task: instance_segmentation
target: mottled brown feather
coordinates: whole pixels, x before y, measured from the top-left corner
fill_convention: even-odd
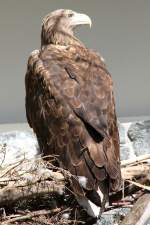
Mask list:
[[[119,140],[113,92],[112,79],[104,64],[96,53],[81,46],[76,45],[72,45],[65,47],[60,47],[56,45],[48,45],[40,51],[32,53],[28,62],[28,67],[26,75],[26,109],[27,119],[37,136],[41,151],[46,155],[53,154],[58,155],[62,166],[76,176],[85,176],[87,179],[87,190],[93,190],[97,183],[106,179],[108,180],[113,191],[119,188],[121,179],[120,170]],[[80,186],[76,178],[72,178],[74,192],[84,196],[84,191]]]

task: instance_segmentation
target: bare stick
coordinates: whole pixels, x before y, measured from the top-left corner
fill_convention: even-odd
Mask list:
[[[123,160],[121,163],[121,167],[123,167],[131,165],[137,164],[143,161],[150,159],[150,154],[145,154],[147,155],[144,155],[137,157],[133,159]]]
[[[6,171],[4,169],[4,173],[2,174],[0,174],[0,178],[1,178],[5,176],[11,171],[14,171],[12,170],[16,168],[20,165],[22,165],[20,164],[24,161],[22,160],[14,164],[7,166]]]
[[[128,180],[125,181],[128,182],[136,186],[146,190],[150,191],[150,187],[145,185],[143,185],[134,181]]]
[[[150,171],[150,165],[144,164],[140,163],[142,164],[132,166],[128,166],[121,169],[122,174],[122,178],[125,179],[131,179],[135,177],[143,176],[147,176],[148,178]]]
[[[57,209],[47,210],[41,210],[32,212],[22,216],[18,216],[14,218],[10,219],[7,220],[1,223],[1,225],[7,225],[14,222],[19,221],[30,219],[33,217],[34,217],[42,215],[46,215],[60,212],[61,210],[61,208],[55,208]]]

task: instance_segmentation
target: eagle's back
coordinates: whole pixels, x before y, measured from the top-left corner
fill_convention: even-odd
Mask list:
[[[72,179],[74,189],[77,194],[84,195],[84,190],[92,190],[97,188],[99,182],[106,180],[109,181],[112,190],[117,190],[120,185],[120,167],[119,144],[119,139],[115,109],[112,81],[111,77],[107,70],[105,65],[99,56],[93,51],[80,46],[61,47],[50,45],[38,52],[34,52],[30,57],[28,63],[28,69],[26,75],[26,110],[28,122],[33,129],[37,136],[41,151],[46,155],[53,154],[58,155],[62,166],[78,177],[85,177],[87,181],[80,185],[76,178]]]

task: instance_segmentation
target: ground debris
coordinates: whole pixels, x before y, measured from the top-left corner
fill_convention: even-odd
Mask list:
[[[0,167],[0,225],[13,224],[31,225],[45,224],[49,225],[80,224],[94,224],[83,209],[78,204],[75,199],[74,193],[70,190],[70,181],[71,173],[53,165],[54,161],[57,161],[57,156],[49,156],[48,160],[45,160],[40,156],[33,159],[26,159],[24,158],[13,164],[3,166],[3,160]],[[123,184],[121,190],[116,193],[110,193],[110,205],[103,214],[98,224],[101,225],[129,225],[123,221],[128,221],[129,216],[126,216],[128,212],[134,209],[140,198],[144,197],[146,192],[149,192],[150,188],[150,155],[145,155],[147,156],[138,157],[134,160],[126,160],[121,162],[122,170]],[[5,157],[5,145],[1,148]],[[136,225],[147,225],[142,223]]]

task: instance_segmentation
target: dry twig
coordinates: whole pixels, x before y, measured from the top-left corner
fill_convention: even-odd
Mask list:
[[[31,219],[32,217],[36,217],[42,215],[46,215],[60,212],[61,210],[61,208],[55,208],[57,209],[47,210],[42,210],[31,212],[27,214],[22,216],[18,216],[14,218],[6,220],[0,224],[3,225],[7,225],[14,222],[19,221],[28,220],[26,219]]]
[[[129,180],[126,180],[126,182],[128,182],[136,186],[146,190],[150,191],[150,187],[145,185],[143,185],[137,182]]]
[[[150,154],[145,154],[147,155],[143,155],[132,159],[124,160],[121,162],[121,167],[129,166],[138,164],[145,161],[149,159],[150,161]]]

